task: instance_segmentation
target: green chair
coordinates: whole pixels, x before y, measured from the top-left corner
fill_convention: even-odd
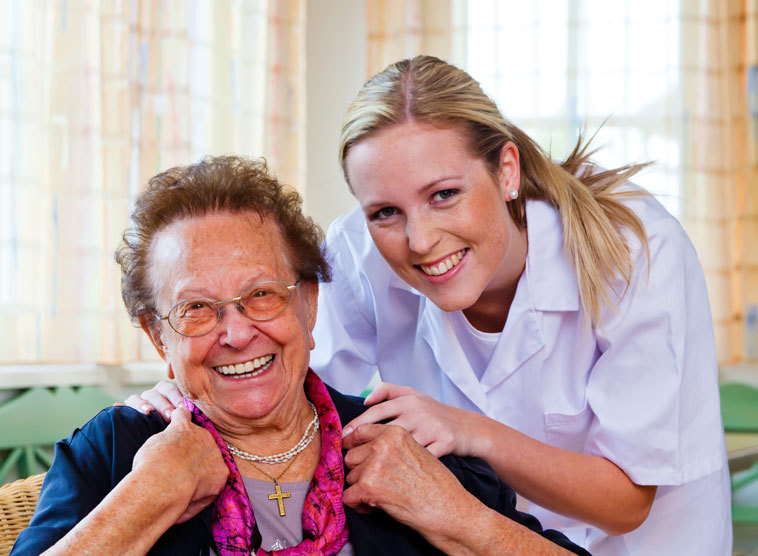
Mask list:
[[[744,500],[745,487],[758,481],[758,389],[748,385],[739,383],[727,383],[720,386],[721,409],[725,432],[730,469],[732,473],[732,522],[743,524],[758,524],[758,498]]]
[[[23,478],[46,471],[52,463],[52,447],[57,440],[69,436],[76,427],[80,427],[102,409],[113,404],[115,400],[95,387],[61,387],[57,388],[31,388],[0,406],[0,453],[5,453],[4,457],[0,457],[0,484],[4,483],[10,472],[15,468],[19,478]]]

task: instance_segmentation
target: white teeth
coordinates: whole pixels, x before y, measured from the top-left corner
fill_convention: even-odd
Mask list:
[[[273,353],[246,362],[215,367],[215,370],[220,373],[226,375],[233,375],[237,378],[245,378],[259,374],[268,368],[274,357]]]
[[[437,276],[441,275],[447,272],[457,265],[462,259],[466,252],[466,249],[462,249],[441,262],[437,265],[418,265],[424,273],[428,275]]]

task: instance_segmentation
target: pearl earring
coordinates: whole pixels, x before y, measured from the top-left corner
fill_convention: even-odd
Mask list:
[[[516,189],[512,190],[507,194],[509,195],[510,199],[514,200],[518,198],[519,194],[518,190],[514,190]]]

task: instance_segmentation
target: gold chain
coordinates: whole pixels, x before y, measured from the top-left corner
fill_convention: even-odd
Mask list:
[[[267,477],[273,481],[275,492],[268,495],[268,499],[277,502],[278,509],[280,517],[283,517],[287,514],[284,506],[284,499],[291,498],[291,494],[288,492],[282,492],[278,481],[289,469],[299,454],[295,454],[295,456],[288,462],[286,467],[275,477],[269,474],[253,462],[249,462],[252,466],[262,473]]]
[[[260,467],[253,462],[249,461],[250,465],[251,465],[275,483],[278,483],[279,479],[287,472],[299,454],[296,454],[288,463],[282,472],[281,472],[275,477],[269,474]]]

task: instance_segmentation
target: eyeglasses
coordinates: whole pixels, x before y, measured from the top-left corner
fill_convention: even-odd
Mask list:
[[[284,311],[289,303],[292,291],[300,284],[299,279],[295,284],[289,286],[277,281],[267,281],[254,284],[237,297],[221,301],[203,298],[195,298],[181,301],[172,307],[166,316],[154,314],[160,320],[167,320],[172,329],[182,335],[190,337],[202,336],[212,331],[221,319],[223,306],[230,303],[235,303],[238,310],[253,321],[266,321],[274,319]]]

